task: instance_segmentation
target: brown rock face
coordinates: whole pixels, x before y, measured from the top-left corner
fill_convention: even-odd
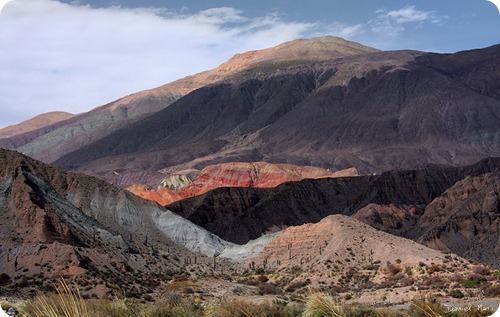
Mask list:
[[[380,230],[383,230],[390,233],[402,235],[402,231],[408,230],[411,226],[415,224],[422,212],[421,208],[418,208],[412,205],[409,206],[405,205],[396,205],[392,204],[388,205],[373,204],[369,204],[357,211],[352,217],[357,220],[367,223]]]
[[[150,249],[151,245],[159,252],[169,247],[177,254],[190,254],[185,250],[177,247],[167,238],[159,233],[144,214],[148,209],[155,208],[152,204],[92,177],[64,172],[14,152],[0,149],[0,272],[6,275],[1,278],[6,289],[0,288],[0,293],[9,292],[19,288],[40,286],[62,276],[73,276],[92,282],[104,284],[103,277],[108,281],[117,281],[130,283],[131,289],[137,287],[149,293],[160,281],[153,282],[146,287],[136,280],[138,269],[149,274],[176,267],[170,256],[151,255]],[[127,285],[121,284],[124,291],[130,290]]]
[[[351,168],[334,172],[329,171],[321,168],[308,166],[298,166],[287,164],[274,164],[263,162],[256,162],[252,163],[242,162],[235,162],[208,166],[201,171],[196,179],[187,186],[175,191],[165,188],[158,190],[148,190],[144,186],[136,185],[126,188],[130,191],[143,198],[156,201],[161,205],[167,205],[184,198],[192,197],[200,195],[216,188],[227,187],[268,188],[275,187],[285,182],[294,181],[298,181],[304,179],[314,179],[332,177],[337,177],[358,176],[356,169]]]
[[[417,241],[431,247],[445,251],[457,252],[471,258],[475,258],[495,266],[500,266],[500,171],[476,176],[469,176],[460,181],[431,202],[426,208],[424,213],[418,222],[418,226],[424,232]]]

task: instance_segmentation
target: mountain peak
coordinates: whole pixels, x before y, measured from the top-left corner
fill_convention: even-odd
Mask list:
[[[0,129],[0,138],[6,138],[32,131],[42,127],[46,126],[71,118],[75,115],[66,112],[60,111],[54,111],[52,112],[44,113],[22,122],[18,124],[8,126]]]
[[[284,63],[311,61],[319,61],[330,60],[342,57],[368,53],[378,52],[378,50],[364,45],[337,37],[328,36],[309,39],[301,39],[289,41],[270,48],[250,51],[233,56],[230,60],[220,65],[217,69],[222,72],[229,72],[246,68],[271,64],[272,65]]]

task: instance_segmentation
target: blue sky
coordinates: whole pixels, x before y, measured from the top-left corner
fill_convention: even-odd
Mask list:
[[[112,101],[127,94],[159,86],[184,76],[215,67],[237,53],[268,47],[293,39],[329,35],[338,36],[384,50],[414,49],[423,51],[450,52],[485,47],[500,43],[500,14],[495,5],[485,0],[416,0],[412,1],[392,0],[353,0],[349,1],[323,0],[296,1],[290,0],[190,0],[186,1],[124,0],[13,0],[2,9],[0,16],[0,127],[19,122],[44,112],[59,110],[78,113]]]

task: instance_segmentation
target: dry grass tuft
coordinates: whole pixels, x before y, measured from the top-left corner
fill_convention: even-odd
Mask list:
[[[21,311],[23,316],[38,317],[86,317],[90,316],[89,310],[85,301],[82,297],[78,290],[72,291],[68,284],[64,280],[60,280],[55,286],[56,294],[50,295],[39,294],[33,302],[27,304]]]
[[[346,315],[343,306],[336,300],[332,297],[326,294],[322,293],[313,293],[308,296],[306,309],[302,316],[305,317],[343,317]]]

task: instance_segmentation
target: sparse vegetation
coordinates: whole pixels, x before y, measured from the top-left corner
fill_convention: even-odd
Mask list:
[[[480,296],[495,297],[500,295],[500,280],[493,270],[479,266],[472,266],[466,271],[453,272],[450,265],[430,263],[421,268],[421,273],[415,273],[415,267],[389,262],[376,271],[354,266],[341,266],[330,261],[331,268],[323,274],[311,271],[307,267],[296,266],[280,270],[269,270],[265,273],[247,270],[224,275],[203,275],[199,272],[189,272],[183,269],[158,274],[158,287],[150,286],[145,281],[151,277],[138,272],[137,280],[143,284],[120,283],[116,278],[110,277],[107,282],[100,282],[101,287],[108,286],[107,296],[113,300],[97,300],[90,291],[97,285],[96,280],[73,279],[71,286],[62,281],[54,283],[47,279],[43,283],[43,295],[37,295],[35,299],[15,308],[25,317],[107,317],[218,316],[306,316],[371,316],[442,317],[488,316],[485,309],[473,308],[461,311],[442,305],[438,299],[415,299],[408,310],[400,312],[388,309],[381,310],[356,304],[358,300],[363,301],[363,293],[374,291],[380,304],[389,306],[396,303],[394,296],[407,292],[399,287],[409,287],[409,291],[451,297],[457,299]],[[214,278],[231,282],[228,292],[234,299],[221,303],[221,294],[214,296],[206,288],[205,278]],[[249,294],[256,299],[245,298]]]
[[[257,280],[263,280],[262,275],[252,279],[257,283],[256,288],[261,295],[271,294],[280,298],[257,304],[246,300],[235,300],[219,303],[215,302],[211,304],[202,300],[204,295],[200,294],[185,293],[181,287],[175,287],[159,297],[150,296],[146,298],[136,299],[132,298],[107,300],[83,299],[77,287],[60,281],[54,285],[54,294],[38,295],[33,301],[16,306],[22,317],[168,317],[245,317],[249,316],[264,317],[335,317],[339,316],[346,317],[391,317],[395,316],[416,317],[478,317],[489,316],[492,311],[481,307],[466,307],[467,309],[456,309],[442,305],[437,297],[420,298],[413,301],[409,310],[403,311],[370,308],[356,303],[357,293],[351,291],[341,294],[331,289],[326,293],[316,292],[300,295],[296,293],[284,292],[270,281],[276,281],[276,275],[265,276],[269,280],[265,282]],[[485,296],[498,296],[500,292],[500,285],[493,284],[482,288]],[[471,294],[464,294],[463,290],[453,289],[445,293],[450,297],[461,298]],[[179,277],[173,279],[169,284],[178,283],[194,282],[186,278]],[[299,280],[290,284],[303,287],[311,282]],[[380,298],[381,302],[390,302],[388,292]],[[8,303],[2,303],[2,307],[8,307]],[[243,289],[237,293],[244,293]],[[436,296],[443,296],[437,293]],[[293,304],[288,303],[293,300]]]
[[[74,291],[70,289],[69,285],[62,279],[55,287],[57,294],[51,295],[38,295],[35,300],[24,307],[21,313],[26,316],[35,317],[86,317],[90,316],[90,311],[87,306],[87,302],[83,299],[78,290]]]

